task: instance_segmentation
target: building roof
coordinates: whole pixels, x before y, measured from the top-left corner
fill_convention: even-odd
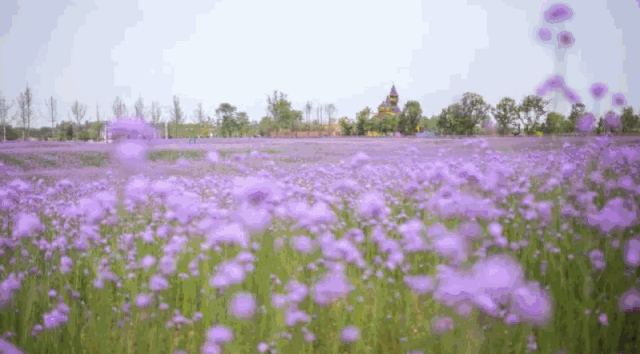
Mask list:
[[[395,85],[393,85],[390,93],[390,96],[398,96],[398,94],[396,90]]]
[[[392,110],[392,112],[397,113],[401,113],[401,111],[396,105]]]

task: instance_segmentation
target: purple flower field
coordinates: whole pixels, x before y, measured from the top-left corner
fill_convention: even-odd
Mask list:
[[[15,353],[615,353],[640,352],[640,212],[640,138],[606,136],[573,138],[364,139],[211,139],[197,145],[171,145],[161,141],[126,140],[113,144],[2,144],[0,153],[8,156],[0,170],[0,352]],[[103,167],[87,166],[80,157],[47,169],[10,163],[46,152],[55,152],[61,161],[71,154],[101,152],[108,156]],[[196,149],[200,153],[182,156],[176,152]],[[553,18],[571,15],[557,12]]]

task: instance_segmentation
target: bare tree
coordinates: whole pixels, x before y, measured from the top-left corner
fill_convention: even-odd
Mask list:
[[[327,115],[328,123],[328,131],[330,135],[331,127],[331,122],[336,112],[336,110],[335,105],[331,103],[332,104],[327,104],[325,107],[325,111]]]
[[[309,101],[308,101],[305,106],[305,111],[307,118],[307,123],[308,127],[310,123],[310,118],[312,110],[313,107],[311,102]]]
[[[144,101],[142,97],[140,95],[134,106],[136,117],[144,119],[145,117],[145,110]]]
[[[321,127],[323,123],[322,112],[323,114],[323,109],[321,104],[320,103],[316,109],[316,118]]]
[[[194,112],[194,119],[195,121],[198,125],[201,132],[204,128],[207,122],[207,118],[205,113],[203,109],[202,103],[198,103],[198,107]]]
[[[179,98],[175,95],[174,94],[173,101],[173,107],[170,113],[171,117],[171,122],[176,125],[175,126],[175,138],[178,138],[178,126],[184,119],[184,114],[181,107],[180,106],[180,102]]]
[[[160,123],[161,119],[162,111],[158,101],[154,101],[152,102],[151,111],[150,113],[151,117],[152,123],[154,126]]]
[[[6,142],[6,126],[9,122],[8,121],[8,111],[11,109],[12,103],[10,105],[0,91],[0,124],[2,124],[3,128],[3,142]]]
[[[20,120],[22,124],[23,134],[23,140],[27,140],[25,138],[29,136],[27,131],[30,127],[31,121],[33,114],[32,108],[33,100],[33,94],[27,83],[27,85],[25,92],[21,92],[18,101],[18,111],[16,115]],[[25,133],[28,135],[25,137]]]
[[[71,112],[74,116],[77,124],[77,128],[75,136],[76,142],[78,138],[78,136],[79,131],[81,124],[81,122],[84,117],[86,113],[87,107],[86,105],[82,104],[77,100],[76,100],[72,106],[71,108]]]
[[[55,129],[55,124],[57,117],[57,101],[53,99],[52,95],[49,100],[46,103],[49,118],[51,119],[52,127],[52,140]]]
[[[112,105],[112,110],[114,115],[116,119],[122,118],[127,115],[126,105],[125,105],[121,99],[117,96]]]

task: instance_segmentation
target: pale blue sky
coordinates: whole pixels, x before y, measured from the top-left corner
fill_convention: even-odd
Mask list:
[[[544,0],[352,1],[342,0],[298,1],[210,1],[106,0],[84,1],[52,0],[1,0],[0,5],[0,91],[14,100],[28,83],[33,88],[39,109],[45,114],[44,100],[51,96],[58,99],[58,120],[66,119],[68,108],[75,99],[88,105],[87,119],[95,120],[97,100],[108,119],[112,117],[110,106],[116,95],[120,95],[132,113],[133,103],[141,93],[148,108],[155,99],[164,107],[170,107],[174,93],[178,95],[189,118],[199,102],[211,113],[221,102],[228,102],[247,112],[252,120],[258,120],[266,114],[266,96],[276,90],[286,93],[296,109],[302,109],[307,100],[317,104],[335,103],[338,117],[354,118],[357,111],[367,106],[375,109],[387,95],[394,81],[402,104],[409,100],[419,100],[425,115],[437,114],[466,91],[477,92],[494,106],[505,95],[520,101],[524,95],[534,93],[537,85],[555,70],[553,46],[540,44],[533,35],[542,23],[541,13],[550,3]],[[568,52],[566,82],[580,94],[589,109],[594,104],[586,92],[590,84],[599,81],[607,83],[611,92],[624,92],[631,106],[640,108],[640,69],[631,62],[640,63],[640,7],[637,0],[566,1],[575,11],[574,18],[564,26],[575,35],[576,43]],[[557,110],[566,112],[570,106],[561,103]],[[601,111],[611,106],[609,96]],[[43,120],[33,125],[50,124]]]

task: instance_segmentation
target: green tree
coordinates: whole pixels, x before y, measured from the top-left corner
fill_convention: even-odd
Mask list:
[[[386,134],[388,133],[395,132],[398,125],[398,121],[396,115],[386,114],[379,119],[380,124],[379,127],[377,131],[382,134]]]
[[[546,107],[548,106],[549,102],[536,95],[529,95],[524,97],[517,109],[517,119],[521,122],[524,129],[524,133],[527,135],[532,135],[539,127],[541,123],[540,117],[547,113]]]
[[[178,96],[174,94],[173,101],[173,107],[170,113],[171,122],[174,126],[175,132],[175,138],[178,138],[178,129],[179,125],[183,122],[184,118],[184,114],[180,105],[180,101]]]
[[[456,128],[459,134],[464,134],[471,135],[477,127],[481,126],[489,117],[489,113],[491,110],[491,105],[485,102],[482,96],[475,93],[468,92],[463,94],[463,96],[459,103],[458,111],[455,116]]]
[[[263,136],[268,136],[273,130],[273,120],[268,116],[264,116],[260,121],[258,129],[259,130],[259,134]]]
[[[508,134],[511,126],[517,118],[517,106],[515,100],[509,97],[504,97],[497,105],[492,111],[498,125],[498,134],[503,135]]]
[[[352,122],[351,123],[347,117],[343,117],[339,119],[339,123],[342,131],[343,136],[349,136],[353,135],[355,128],[354,124]]]
[[[550,112],[547,116],[545,121],[542,126],[543,133],[548,135],[561,133],[563,129],[563,125],[565,118],[563,115],[556,112]]]
[[[235,118],[238,132],[239,136],[243,136],[249,133],[248,132],[248,131],[250,124],[249,118],[246,112],[238,112]]]
[[[220,132],[223,137],[231,137],[237,129],[236,114],[237,108],[228,103],[221,103],[215,111],[220,127]]]
[[[627,133],[635,130],[638,126],[640,118],[639,115],[635,115],[632,106],[627,106],[623,108],[622,113],[620,117],[622,124],[622,132]]]
[[[422,114],[422,110],[418,101],[409,100],[405,105],[402,112],[398,118],[398,130],[404,135],[414,135]]]
[[[366,126],[367,126],[367,122],[369,122],[371,113],[371,109],[367,106],[366,108],[357,113],[355,131],[356,135],[360,136],[364,136],[365,135],[367,131]]]
[[[443,109],[437,119],[436,127],[439,132],[446,135],[460,134],[464,134],[467,129],[469,124],[467,120],[462,114],[462,109],[460,103],[454,103]]]

